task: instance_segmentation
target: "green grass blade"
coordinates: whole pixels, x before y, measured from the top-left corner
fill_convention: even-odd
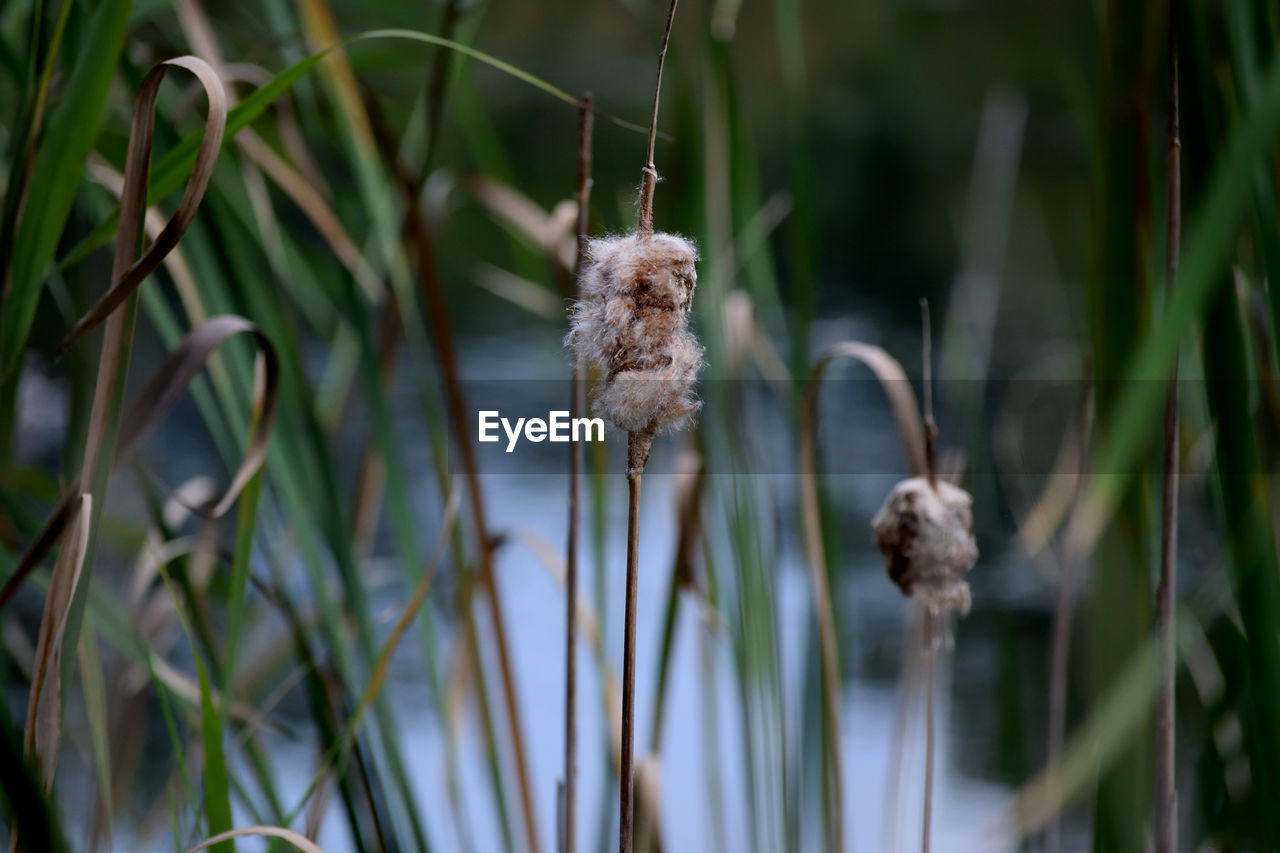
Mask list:
[[[228,778],[222,744],[222,727],[220,715],[214,705],[210,688],[203,664],[197,654],[195,660],[200,689],[201,709],[201,733],[204,751],[203,773],[205,802],[209,833],[213,835],[232,829],[232,821]],[[218,853],[234,853],[235,843],[227,840],[211,848]]]
[[[1253,199],[1252,191],[1256,166],[1266,157],[1280,130],[1280,61],[1272,62],[1253,111],[1241,122],[1209,184],[1208,192],[1189,231],[1172,297],[1159,322],[1146,333],[1137,349],[1124,378],[1136,380],[1154,380],[1166,376],[1180,345],[1203,314],[1218,288],[1230,279],[1222,275],[1240,223]],[[1097,469],[1108,476],[1094,478],[1085,496],[1081,513],[1073,524],[1073,536],[1080,545],[1091,545],[1110,511],[1115,506],[1161,415],[1164,385],[1157,381],[1126,382],[1126,394],[1118,401],[1112,428],[1102,439]]]
[[[1259,847],[1274,850],[1280,843],[1280,813],[1267,805],[1280,799],[1280,731],[1270,722],[1280,718],[1280,574],[1267,507],[1271,506],[1250,403],[1245,332],[1234,291],[1227,287],[1214,300],[1206,324],[1204,349],[1205,375],[1218,378],[1205,384],[1215,424],[1214,432],[1218,488],[1231,579],[1247,642],[1243,647],[1245,662],[1244,695],[1247,721],[1247,750],[1263,834]]]
[[[5,295],[5,309],[0,320],[0,376],[14,371],[32,324],[46,272],[71,209],[88,156],[93,149],[107,101],[114,70],[123,47],[130,0],[106,0],[97,9],[84,42],[86,49],[81,53],[52,114],[43,144],[36,154],[24,210],[16,231],[11,285]]]
[[[222,669],[222,690],[228,697],[241,636],[247,604],[247,591],[258,507],[262,490],[263,472],[259,471],[249,482],[240,496],[237,514],[237,524],[227,602],[227,617]],[[256,411],[252,428],[256,425],[257,415]]]

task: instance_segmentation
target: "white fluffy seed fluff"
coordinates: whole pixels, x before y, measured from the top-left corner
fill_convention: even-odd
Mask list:
[[[701,405],[692,392],[704,351],[688,327],[688,317],[695,288],[697,252],[692,242],[678,235],[657,233],[647,236],[634,233],[589,241],[580,274],[580,300],[573,305],[568,342],[578,357],[599,366],[606,376],[595,397],[594,412],[628,433],[649,435],[686,426]]]
[[[972,528],[972,497],[964,490],[940,479],[934,488],[923,476],[898,482],[872,521],[876,542],[884,556],[888,573],[904,594],[920,600],[934,615],[952,611],[968,612],[970,604],[969,586],[962,578],[976,562],[978,554]]]

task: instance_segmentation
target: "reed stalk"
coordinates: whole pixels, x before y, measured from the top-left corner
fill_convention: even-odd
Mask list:
[[[628,492],[629,492],[625,608],[624,668],[623,675],[623,701],[621,717],[622,738],[620,764],[620,853],[632,853],[634,828],[633,820],[634,794],[634,715],[635,631],[638,557],[638,521],[644,459],[635,467],[630,464],[634,450],[643,439],[639,433],[633,433],[629,438]]]
[[[622,737],[619,774],[620,804],[620,822],[619,853],[631,853],[634,840],[634,696],[636,607],[638,560],[638,521],[643,471],[646,465],[653,436],[653,432],[631,431],[628,435],[627,475],[629,498],[625,604],[623,688],[621,720]],[[646,161],[642,171],[637,220],[637,233],[643,238],[653,235],[653,203],[658,175],[654,161],[663,69],[678,0],[671,1],[658,59],[652,111],[649,129]]]
[[[932,804],[935,743],[934,700],[937,638],[934,613],[926,606],[924,615],[923,636],[923,651],[925,655],[924,687],[925,691],[925,769],[923,785],[923,803],[921,823],[921,853],[929,853],[931,842]],[[936,443],[937,429],[933,411],[932,388],[932,348],[930,314],[927,298],[920,300],[922,330],[922,381],[926,471],[930,487],[937,491]]]
[[[571,441],[566,559],[566,576],[565,727],[563,806],[560,817],[562,830],[560,850],[564,853],[571,853],[575,850],[576,774],[576,621],[579,525],[580,519],[580,483],[584,455],[581,443]],[[593,115],[593,96],[588,91],[580,101],[578,127],[577,214],[577,252],[575,266],[575,283],[582,266],[587,239],[591,182]],[[575,356],[571,385],[571,417],[576,418],[587,410],[586,394],[581,361]]]
[[[925,693],[925,769],[923,787],[923,804],[921,824],[921,853],[929,853],[931,846],[932,802],[935,752],[935,701],[934,697],[937,643],[937,637],[935,627],[935,618],[926,606],[924,612],[923,650],[925,657],[924,685]]]

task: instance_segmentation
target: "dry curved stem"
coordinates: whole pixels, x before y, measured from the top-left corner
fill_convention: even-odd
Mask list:
[[[126,160],[125,185],[111,287],[71,329],[59,345],[58,354],[63,354],[81,337],[111,315],[161,263],[166,255],[176,246],[193,219],[210,180],[221,147],[228,112],[225,92],[217,75],[209,64],[193,56],[182,56],[157,64],[143,79],[135,105]],[[193,73],[205,89],[208,105],[204,136],[182,198],[177,210],[151,245],[137,261],[132,261],[139,222],[145,212],[147,187],[154,128],[154,117],[160,85],[169,69],[177,67]]]
[[[853,358],[868,367],[880,382],[890,404],[904,449],[910,476],[927,476],[924,425],[909,381],[900,363],[880,347],[851,340],[837,343],[826,350],[815,362],[810,372],[810,380],[806,396],[806,410],[814,411],[816,420],[816,400],[811,403],[807,400],[816,394],[818,382],[833,361],[839,358]]]
[[[822,536],[816,468],[816,441],[818,394],[821,379],[836,358],[854,358],[869,367],[880,381],[891,404],[912,475],[921,476],[926,470],[924,432],[915,398],[902,366],[881,348],[856,341],[843,341],[826,350],[812,366],[805,393],[800,432],[800,481],[805,534],[805,547],[819,631],[824,703],[824,726],[830,747],[828,754],[831,760],[833,811],[832,837],[835,849],[844,850],[843,781],[841,754],[841,712],[838,643],[828,579],[828,568]]]
[[[282,839],[305,853],[323,853],[322,848],[302,834],[286,828],[258,825],[229,830],[215,835],[189,849],[185,853],[193,853],[210,848],[220,843],[238,838],[251,837],[272,837]]]

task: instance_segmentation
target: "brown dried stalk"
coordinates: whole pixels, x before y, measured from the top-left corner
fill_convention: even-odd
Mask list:
[[[583,449],[580,443],[573,441],[570,445],[569,514],[566,555],[565,748],[563,788],[563,807],[561,815],[562,839],[560,850],[564,853],[575,851],[576,772],[576,626],[580,477],[583,466]],[[579,104],[577,194],[577,252],[575,266],[575,282],[581,269],[587,241],[591,170],[593,118],[593,96],[586,92]],[[575,357],[571,386],[571,417],[578,418],[586,409],[586,396],[581,361]]]
[[[633,790],[635,630],[638,558],[638,522],[642,473],[647,462],[653,434],[647,431],[633,431],[628,434],[627,472],[629,496],[625,614],[622,732],[620,767],[620,831],[619,848],[622,853],[631,853],[633,845]],[[646,159],[642,174],[637,223],[637,234],[646,237],[653,234],[653,200],[658,176],[654,159],[663,67],[678,0],[671,1],[659,55]]]
[[[821,381],[832,362],[838,358],[852,358],[867,366],[879,381],[892,408],[911,474],[918,477],[926,473],[924,431],[916,401],[902,366],[881,348],[857,341],[842,341],[824,352],[811,367],[805,395],[799,438],[800,448],[800,484],[806,551],[819,634],[823,699],[823,725],[829,749],[832,812],[831,845],[834,850],[844,850],[843,771],[840,747],[842,743],[838,640],[828,580],[827,560],[822,537],[816,466],[816,449],[818,410],[818,393]]]
[[[929,853],[931,837],[932,801],[934,761],[934,700],[937,638],[934,613],[926,606],[924,627],[925,675],[926,704],[925,717],[926,736],[921,849],[923,853]],[[936,468],[936,446],[937,428],[933,413],[931,351],[932,347],[930,317],[927,299],[921,298],[920,305],[922,324],[922,378],[924,402],[925,450],[928,483],[936,490],[938,486]]]
[[[924,430],[925,477],[916,476],[898,483],[872,521],[876,541],[885,559],[887,573],[904,594],[918,600],[924,609],[924,670],[926,746],[921,841],[921,850],[928,853],[931,843],[932,800],[934,757],[934,686],[937,650],[942,638],[938,618],[953,611],[968,612],[969,590],[963,576],[973,567],[978,555],[972,529],[972,498],[965,490],[938,478],[935,453],[936,431],[932,404],[931,331],[927,300],[922,299]]]

